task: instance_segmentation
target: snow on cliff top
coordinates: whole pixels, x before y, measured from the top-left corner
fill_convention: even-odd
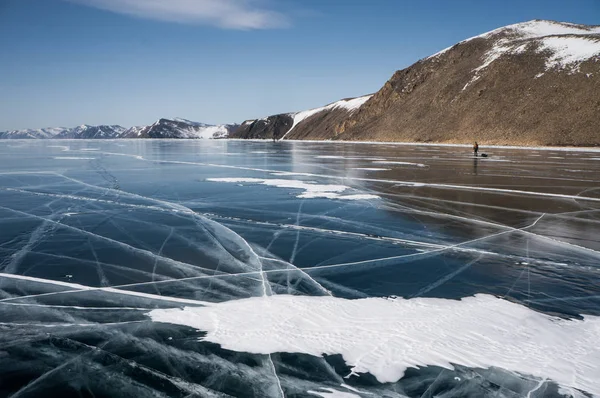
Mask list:
[[[600,59],[600,26],[589,26],[540,20],[536,20],[507,26],[464,40],[461,44],[479,38],[489,39],[499,34],[504,34],[485,55],[482,65],[474,70],[476,74],[505,54],[518,54],[530,49],[538,53],[548,53],[545,66],[545,70],[556,69],[562,69],[575,73],[582,62],[592,59]],[[428,59],[434,58],[448,51],[451,46],[427,58]]]
[[[289,131],[281,138],[283,139],[301,122],[306,119],[314,115],[323,111],[332,110],[338,108],[344,109],[351,113],[355,112],[357,110],[367,101],[373,96],[371,95],[364,96],[351,99],[346,99],[335,102],[325,106],[295,113],[289,115],[293,117],[293,124]]]

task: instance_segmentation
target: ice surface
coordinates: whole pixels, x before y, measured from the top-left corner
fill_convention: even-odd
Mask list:
[[[65,141],[60,147],[46,141],[0,141],[0,395],[46,396],[49,391],[61,396],[241,396],[333,396],[337,395],[406,397],[439,396],[491,397],[590,396],[582,386],[595,363],[595,347],[578,354],[588,323],[600,315],[600,239],[600,200],[597,173],[597,148],[484,148],[490,159],[474,159],[468,146],[313,142],[208,140],[147,140]],[[228,350],[206,340],[207,333],[194,327],[153,321],[145,314],[169,309],[179,313],[210,312],[224,319],[223,332],[245,320],[250,324],[239,344],[280,316],[275,332],[287,338],[262,339],[293,352],[254,354]],[[397,373],[402,366],[375,366],[391,350],[412,347],[415,351],[393,357],[411,365],[397,382],[380,383],[374,375]],[[339,355],[400,333],[415,337],[411,342],[393,339],[381,349],[365,350],[361,360]],[[324,329],[296,348],[285,345],[303,337],[307,326],[309,319],[333,329],[346,325],[336,336]],[[231,321],[221,308],[237,308],[247,300],[260,313],[254,322],[245,315]],[[560,386],[552,375],[560,371],[572,381]],[[321,345],[339,354],[306,353]],[[421,316],[398,318],[389,312],[407,313],[412,309]],[[406,325],[430,325],[419,334]],[[549,359],[547,369],[539,364],[541,352]],[[378,200],[338,200],[363,197],[377,195]],[[520,347],[523,363],[511,363]],[[285,314],[280,304],[278,300],[289,300]],[[421,342],[429,338],[436,351]],[[560,352],[565,362],[554,364]]]

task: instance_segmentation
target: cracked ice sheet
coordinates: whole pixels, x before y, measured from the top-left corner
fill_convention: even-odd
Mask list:
[[[223,379],[237,373],[242,389],[222,391],[237,397],[252,389],[280,396],[271,367],[262,356],[218,351],[217,345],[198,342],[179,351],[164,352],[179,330],[194,334],[188,341],[203,335],[187,327],[149,322],[128,327],[117,323],[143,320],[148,309],[180,306],[180,302],[160,300],[158,295],[216,302],[262,294],[261,274],[256,270],[242,276],[245,264],[230,264],[228,253],[206,259],[204,251],[219,252],[204,237],[192,213],[215,213],[214,219],[237,231],[261,257],[280,257],[261,261],[274,293],[324,295],[312,278],[336,295],[351,298],[397,295],[407,297],[420,293],[432,297],[459,298],[482,292],[508,297],[545,312],[571,316],[582,314],[600,315],[598,254],[577,246],[598,250],[599,204],[579,197],[597,197],[597,153],[545,150],[532,159],[530,151],[485,148],[491,159],[508,159],[513,162],[474,161],[468,148],[423,146],[351,144],[218,142],[130,141],[92,141],[102,151],[86,152],[89,141],[69,141],[70,152],[45,147],[49,142],[28,142],[24,149],[4,151],[0,167],[0,187],[15,189],[0,191],[0,204],[12,210],[0,210],[0,260],[10,265],[13,252],[25,254],[17,268],[22,275],[66,281],[65,274],[74,274],[69,282],[98,287],[96,271],[99,266],[111,284],[141,283],[127,288],[134,295],[95,290],[23,298],[2,303],[2,327],[11,328],[0,339],[15,348],[0,356],[0,368],[11,375],[16,365],[28,367],[21,373],[30,374],[29,362],[15,360],[22,349],[39,358],[44,350],[59,354],[64,349],[35,345],[21,340],[20,333],[33,333],[46,342],[45,331],[31,327],[48,322],[89,325],[67,335],[70,340],[101,331],[107,339],[119,328],[128,331],[120,338],[124,352],[137,345],[136,358],[149,358],[166,374],[226,389]],[[205,178],[234,176],[272,178],[276,178],[314,180],[322,184],[341,184],[383,196],[378,202],[295,199],[291,188],[265,189],[264,185],[243,188],[230,184],[204,183]],[[272,355],[286,395],[338,388],[347,369],[332,372],[324,384],[320,366],[326,359],[290,354]],[[438,381],[439,368],[431,367],[419,370],[415,381],[411,369],[400,383],[367,388],[365,394],[388,396],[411,383],[424,384],[437,380],[428,392],[440,396],[437,386],[458,375],[466,383],[468,372],[479,373],[472,382],[479,390],[461,396],[516,396],[508,391],[483,391],[491,384],[514,388],[499,369],[446,371]],[[71,288],[39,282],[1,278],[3,295],[43,294]],[[408,257],[402,242],[396,251],[392,239],[400,238],[443,247],[479,238],[485,239],[439,254]],[[353,167],[372,167],[375,159],[426,163],[430,168],[395,166],[383,173],[348,172]],[[310,372],[297,372],[295,380],[287,373],[298,365],[298,360],[284,361],[285,356],[310,360]],[[36,391],[39,395],[67,375],[66,371],[51,373]],[[246,373],[245,361],[230,361],[233,355],[261,363],[260,373]],[[275,156],[224,156],[254,149],[274,150]],[[52,155],[95,156],[96,161],[54,160]],[[521,381],[520,397],[538,386],[541,380]],[[498,234],[532,224],[543,212],[547,215],[526,232]],[[138,328],[160,344],[149,345],[147,336],[137,343],[132,336]],[[520,194],[520,190],[564,194],[570,197]],[[52,217],[68,226],[60,227],[31,216]],[[315,160],[315,155],[344,156],[343,161]],[[322,267],[295,271],[287,262],[294,251],[296,267]],[[184,358],[189,352],[204,353],[209,346],[217,354]],[[500,187],[503,191],[485,191],[469,187]],[[86,362],[80,369],[85,375],[95,364]],[[47,228],[48,233],[33,236],[29,247],[30,233]],[[416,154],[415,149],[435,150],[435,154]],[[117,179],[122,190],[107,190]],[[463,382],[452,393],[465,392]],[[108,370],[97,378],[103,380],[112,373]],[[142,380],[138,377],[126,381],[131,385]],[[93,383],[84,377],[73,382]],[[188,210],[168,205],[182,203]],[[405,395],[422,396],[423,390]],[[410,186],[394,184],[409,180]],[[445,184],[442,190],[430,184]],[[17,215],[16,209],[31,215]],[[144,254],[135,248],[153,252]]]
[[[260,354],[283,352],[303,353],[315,356],[341,354],[354,373],[371,373],[382,383],[396,381],[402,378],[407,368],[431,365],[452,369],[454,364],[478,368],[497,367],[541,378],[548,378],[563,386],[582,390],[596,395],[600,394],[597,366],[600,361],[600,347],[596,344],[600,336],[600,317],[588,316],[581,320],[565,320],[538,313],[526,307],[488,295],[479,294],[459,301],[433,298],[403,299],[372,298],[349,300],[331,297],[287,296],[262,297],[231,301],[200,308],[154,310],[148,314],[153,321],[188,326],[206,331],[205,341],[216,343],[228,350]]]
[[[309,181],[274,179],[244,178],[235,177],[231,178],[207,178],[206,180],[212,182],[238,183],[259,184],[282,188],[295,189],[299,189],[304,191],[296,197],[305,199],[312,198],[320,198],[350,200],[363,200],[378,199],[380,196],[369,194],[357,194],[343,195],[341,193],[351,188],[343,185],[319,184]]]

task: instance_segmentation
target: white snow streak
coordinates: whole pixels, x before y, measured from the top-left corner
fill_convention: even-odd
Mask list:
[[[367,96],[359,97],[351,99],[338,101],[323,107],[308,110],[295,113],[291,115],[293,118],[293,122],[292,126],[288,132],[281,138],[283,139],[300,123],[304,120],[316,114],[324,111],[333,110],[337,108],[345,109],[351,114],[357,110],[366,102],[373,96],[368,94]]]
[[[215,182],[238,183],[260,184],[282,188],[299,189],[304,190],[301,194],[297,195],[298,198],[323,198],[332,199],[355,200],[366,200],[379,198],[378,196],[369,194],[364,194],[342,195],[341,193],[349,189],[349,187],[344,185],[318,184],[312,181],[291,180],[281,179],[240,178],[235,177],[231,178],[206,178],[207,181]]]

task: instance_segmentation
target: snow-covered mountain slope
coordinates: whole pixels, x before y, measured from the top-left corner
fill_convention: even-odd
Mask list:
[[[346,119],[356,111],[370,99],[372,95],[367,95],[360,97],[340,100],[322,107],[291,113],[276,115],[265,118],[254,120],[248,120],[242,123],[232,136],[238,138],[255,138],[278,139],[301,138],[308,133],[314,138],[318,138],[319,132],[326,134],[331,129],[341,120]]]
[[[315,108],[310,110],[298,112],[291,115],[293,119],[293,124],[289,131],[281,138],[285,139],[293,131],[295,127],[301,124],[302,122],[311,117],[318,114],[335,110],[340,110],[344,111],[349,115],[350,115],[357,110],[367,101],[373,96],[371,95],[366,95],[366,96],[349,99],[344,99],[319,108]]]
[[[464,40],[455,45],[465,44],[475,39],[489,39],[499,35],[505,35],[507,36],[498,40],[497,45],[501,46],[505,45],[520,46],[520,41],[529,40],[537,40],[541,43],[548,40],[553,37],[573,37],[579,40],[587,41],[586,36],[600,34],[600,26],[590,26],[561,22],[542,20],[533,20],[527,22],[510,25],[493,30]],[[560,51],[565,50],[569,53],[583,55],[579,51],[578,46],[567,48],[570,46],[556,49],[560,54]],[[455,46],[451,46],[425,59],[434,58],[446,52]]]
[[[482,63],[473,70],[473,76],[469,84],[480,78],[481,71],[503,56],[508,55],[518,55],[529,51],[545,56],[545,70],[535,76],[540,77],[545,71],[554,70],[561,70],[567,73],[574,73],[578,71],[581,63],[590,60],[597,60],[600,56],[600,27],[596,27],[540,20],[536,20],[528,22],[506,26],[463,41],[461,45],[475,39],[487,39],[494,43],[482,59]],[[445,53],[448,49],[447,49],[428,58],[433,58]]]
[[[58,127],[60,128],[53,128],[31,129],[15,130],[3,132],[0,132],[0,139],[44,139],[53,138],[58,135],[69,129]]]
[[[102,125],[98,126],[83,125],[71,128],[62,128],[64,127],[54,128],[31,129],[0,132],[0,139],[96,139],[117,138],[126,130],[124,127],[116,125]]]
[[[123,127],[118,125],[102,125],[98,126],[83,125],[68,129],[66,129],[52,138],[60,139],[104,139],[117,138],[127,130]]]
[[[195,139],[202,138],[208,139],[227,138],[229,132],[237,125],[212,125],[181,119],[160,119],[154,124],[147,126],[137,126],[127,129],[118,125],[102,125],[98,126],[84,125],[71,128],[54,128],[19,130],[0,132],[0,139],[103,139],[126,138],[191,138]]]
[[[232,128],[237,127],[234,125],[210,125],[202,123],[194,122],[182,118],[168,119],[162,118],[153,124],[148,126],[137,127],[133,127],[124,132],[121,136],[123,138],[177,138],[200,139],[207,139],[226,138]]]

